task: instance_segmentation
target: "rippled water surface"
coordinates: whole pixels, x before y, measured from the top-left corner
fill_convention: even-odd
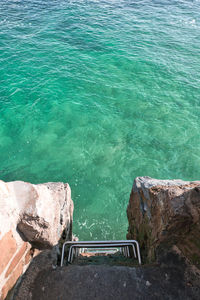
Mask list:
[[[70,184],[75,205],[74,232],[82,239],[95,239],[124,238],[127,230],[126,209],[133,180],[137,176],[147,175],[158,178],[178,178],[190,180],[200,179],[200,24],[200,1],[160,0],[123,1],[111,0],[107,1],[27,0],[1,0],[0,5],[0,177],[5,181],[22,180],[38,183],[50,181],[64,181]]]

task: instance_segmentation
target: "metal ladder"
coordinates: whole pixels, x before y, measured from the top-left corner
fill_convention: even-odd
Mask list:
[[[135,240],[115,240],[111,241],[66,241],[63,245],[62,249],[61,264],[61,268],[63,265],[64,261],[65,247],[68,246],[69,248],[68,256],[67,260],[69,264],[73,262],[73,258],[79,255],[83,249],[113,249],[119,248],[121,253],[126,257],[129,257],[134,256],[134,258],[137,258],[139,264],[141,264],[141,258],[139,245],[137,241]],[[132,254],[131,252],[130,250],[132,250]]]

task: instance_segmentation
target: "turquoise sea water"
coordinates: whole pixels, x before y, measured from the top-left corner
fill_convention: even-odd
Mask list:
[[[124,238],[127,230],[126,209],[133,180],[137,176],[146,175],[157,178],[179,178],[187,180],[200,179],[200,1],[159,0],[123,1],[112,0],[108,1],[26,0],[1,0],[0,5],[0,178],[5,181],[22,180],[37,183],[52,181],[64,181],[70,184],[75,207],[73,231],[82,239],[113,239]]]

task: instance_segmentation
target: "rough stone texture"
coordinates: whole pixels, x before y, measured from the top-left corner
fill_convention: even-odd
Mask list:
[[[13,299],[19,299],[17,300],[25,299],[27,300],[32,298],[32,288],[34,288],[34,283],[37,278],[41,272],[45,273],[46,271],[46,275],[48,278],[48,272],[56,269],[57,260],[57,256],[56,249],[55,247],[51,250],[44,250],[33,259],[29,267],[24,274],[20,283],[16,288],[14,294]]]
[[[34,258],[14,293],[13,300],[47,300],[75,300],[106,300],[110,299],[121,300],[146,300],[164,299],[169,300],[199,300],[200,290],[200,272],[198,268],[198,260],[193,261],[193,253],[199,255],[199,204],[199,192],[200,182],[166,181],[160,181],[145,177],[136,179],[133,188],[128,208],[129,228],[128,238],[134,238],[139,240],[143,256],[143,264],[146,256],[150,261],[157,255],[157,262],[138,267],[123,266],[109,265],[93,265],[89,256],[90,265],[77,265],[73,264],[61,268],[55,266],[55,251],[45,250]]]
[[[16,268],[9,278],[6,282],[2,289],[1,300],[5,299],[5,297],[6,297],[9,290],[13,287],[17,280],[19,278],[23,271],[23,264],[21,261],[17,266]]]
[[[143,300],[147,299],[154,300],[158,299],[169,300],[198,300],[200,293],[200,286],[198,285],[200,278],[198,274],[191,274],[181,257],[175,253],[169,255],[165,258],[167,263],[163,262],[161,266],[157,265],[153,265],[141,267],[132,267],[100,265],[86,265],[82,266],[74,265],[63,267],[52,268],[52,264],[51,251],[45,251],[35,258],[26,272],[23,276],[21,281],[14,295],[13,300],[20,300],[24,299],[29,300],[84,300],[108,300],[112,299],[119,300]]]
[[[68,184],[60,183],[48,183],[36,185],[20,181],[9,182],[7,183],[0,181],[0,299],[4,299],[7,293],[13,286],[18,278],[26,269],[29,262],[36,253],[35,248],[40,249],[51,248],[58,243],[64,230],[66,239],[71,239],[72,235],[72,225],[73,205],[70,188]]]
[[[129,239],[134,239],[138,240],[141,247],[143,262],[147,257],[147,261],[153,261],[156,257],[159,259],[169,250],[175,245],[186,258],[187,258],[189,262],[200,268],[200,181],[193,182],[189,182],[178,180],[158,180],[147,177],[137,177],[134,182],[127,211],[129,226],[127,237]]]
[[[33,257],[37,256],[41,251],[37,249],[33,248],[30,248],[27,252],[25,256],[25,261],[24,259],[25,265],[29,263]]]
[[[68,184],[58,183],[46,183],[48,184],[33,185],[29,184],[29,187],[22,185],[19,189],[23,196],[26,190],[27,193],[27,197],[20,215],[20,219],[18,223],[18,227],[19,231],[23,234],[28,241],[33,243],[39,248],[46,248],[51,247],[57,243],[61,236],[64,229],[66,228],[70,231],[70,223],[72,219],[73,204],[71,200],[71,194],[70,189]]]
[[[17,249],[17,245],[15,240],[13,237],[12,231],[9,231],[4,235],[0,241],[0,274],[2,273]]]
[[[17,227],[23,238],[30,242],[42,247],[42,248],[54,246],[61,236],[63,229],[68,228],[68,234],[70,234],[71,227],[69,226],[72,221],[73,207],[73,203],[71,199],[71,191],[68,184],[60,183],[45,183],[36,185],[20,181],[9,182],[7,183],[0,181],[0,213],[1,217],[0,224],[0,230],[6,233],[11,225]]]
[[[5,277],[7,278],[15,268],[22,258],[22,257],[24,254],[26,250],[27,246],[28,243],[24,242],[22,246],[15,256],[12,260],[6,273]]]

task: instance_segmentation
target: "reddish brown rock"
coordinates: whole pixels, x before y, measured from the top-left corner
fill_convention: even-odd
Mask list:
[[[22,271],[22,265],[27,265],[36,254],[37,251],[31,252],[29,250],[30,245],[34,248],[39,250],[54,247],[64,234],[66,239],[71,239],[72,235],[73,202],[71,198],[71,191],[68,184],[59,182],[57,183],[32,184],[20,181],[15,181],[6,183],[0,180],[0,230],[1,234],[0,247],[0,298],[4,299],[5,295],[14,284]]]
[[[22,260],[17,266],[13,273],[11,274],[9,278],[6,282],[2,289],[1,300],[5,299],[5,298],[7,294],[12,288],[15,284],[17,280],[21,275],[23,271],[23,265]]]
[[[24,254],[26,250],[27,246],[28,243],[24,242],[20,249],[15,256],[11,262],[9,267],[6,273],[5,277],[7,278],[10,274],[15,268],[16,266],[19,262]]]
[[[16,252],[17,248],[16,242],[13,236],[12,231],[8,231],[10,232],[6,233],[0,241],[0,274],[2,273],[7,265],[14,254]]]
[[[32,249],[28,250],[28,251],[25,256],[25,260],[24,261],[25,265],[29,263],[33,257],[33,253],[34,253]]]
[[[187,182],[179,180],[158,180],[147,177],[139,177],[135,179],[130,198],[129,204],[127,209],[127,213],[129,224],[129,228],[127,236],[128,239],[135,239],[139,241],[144,259],[148,261],[152,261],[157,257],[164,253],[175,245],[190,262],[200,268],[200,181],[192,182]]]

